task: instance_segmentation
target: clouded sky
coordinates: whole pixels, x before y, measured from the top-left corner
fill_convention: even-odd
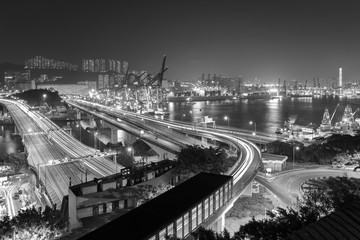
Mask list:
[[[1,12],[0,19],[1,36],[0,41],[0,62],[9,62],[23,64],[24,60],[38,55],[79,64],[82,58],[105,58],[128,61],[131,70],[147,70],[153,74],[159,71],[163,54],[167,54],[167,64],[169,68],[164,77],[169,79],[190,80],[197,79],[202,73],[219,74],[223,76],[242,76],[248,80],[258,78],[264,81],[275,82],[280,78],[289,80],[296,79],[300,81],[310,80],[318,76],[324,79],[337,76],[339,67],[343,68],[344,81],[360,80],[360,4],[355,1],[312,1],[308,0],[296,1],[277,0],[251,1],[226,0],[222,1],[155,0],[147,1],[67,1],[37,1],[29,0],[23,1],[9,0],[0,3]]]

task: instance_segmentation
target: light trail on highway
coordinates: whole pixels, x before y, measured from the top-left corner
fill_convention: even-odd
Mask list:
[[[218,131],[211,129],[202,128],[191,126],[187,123],[176,121],[171,121],[148,116],[132,112],[117,109],[99,104],[81,100],[67,100],[68,104],[79,108],[107,121],[109,121],[113,118],[120,118],[121,120],[133,125],[137,126],[146,130],[151,130],[153,134],[158,134],[159,131],[155,132],[154,129],[158,129],[162,126],[161,131],[165,132],[167,138],[175,139],[183,145],[187,145],[192,140],[184,140],[184,136],[180,137],[176,133],[175,135],[173,130],[198,136],[210,136],[210,138],[216,138],[227,143],[233,144],[241,152],[238,162],[236,163],[236,167],[232,168],[227,174],[234,176],[234,184],[245,179],[249,179],[255,177],[261,162],[261,153],[257,146],[253,143],[238,136],[238,134],[232,134],[231,132],[222,130]],[[84,106],[92,108],[97,108],[97,111],[103,114],[98,114],[97,112],[84,108]],[[256,167],[250,170],[250,166],[254,165],[255,162]],[[150,129],[150,123],[156,124]],[[146,126],[144,123],[145,119],[147,121]],[[83,106],[79,106],[80,103]]]
[[[83,179],[82,175],[87,173],[91,176],[99,178],[115,174],[117,169],[121,169],[123,167],[107,159],[104,154],[100,154],[99,150],[94,149],[83,144],[74,138],[50,120],[41,114],[35,111],[31,111],[30,107],[21,102],[1,98],[0,102],[5,105],[13,119],[19,132],[23,139],[24,144],[28,153],[28,161],[30,166],[38,173],[39,177],[52,201],[60,209],[63,197],[68,194],[68,188],[70,184],[74,185],[82,183]]]

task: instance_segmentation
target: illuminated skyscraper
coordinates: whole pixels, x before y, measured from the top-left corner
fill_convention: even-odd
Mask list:
[[[123,65],[122,70],[124,75],[128,70],[128,62],[127,61],[123,61]]]
[[[116,72],[121,73],[121,61],[116,61]]]
[[[339,87],[342,87],[342,69],[340,66],[339,71]]]

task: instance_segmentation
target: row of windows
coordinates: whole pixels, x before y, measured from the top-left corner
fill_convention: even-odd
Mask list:
[[[165,240],[167,236],[171,236],[175,234],[177,238],[182,238],[186,237],[198,227],[202,223],[207,220],[210,216],[214,214],[216,210],[217,210],[231,199],[232,195],[232,182],[229,182],[223,186],[219,189],[217,191],[195,207],[191,209],[191,211],[186,213],[181,217],[177,219],[175,223],[170,224],[167,228],[162,229],[159,233],[159,240]],[[155,235],[148,239],[151,240],[157,240],[156,235]],[[174,227],[176,231],[174,234]]]
[[[123,200],[106,203],[104,203],[99,205],[93,206],[93,215],[98,215],[104,213],[115,211],[126,208],[127,206],[127,199]]]

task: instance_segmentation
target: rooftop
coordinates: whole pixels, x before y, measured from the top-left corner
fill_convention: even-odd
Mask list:
[[[110,238],[115,231],[123,240],[130,239],[128,240],[145,239],[166,226],[175,219],[181,216],[187,211],[209,196],[209,195],[232,179],[232,176],[221,175],[202,172],[157,197],[130,211],[122,216],[86,235],[82,239],[93,239]],[[137,231],[134,229],[140,229]]]

